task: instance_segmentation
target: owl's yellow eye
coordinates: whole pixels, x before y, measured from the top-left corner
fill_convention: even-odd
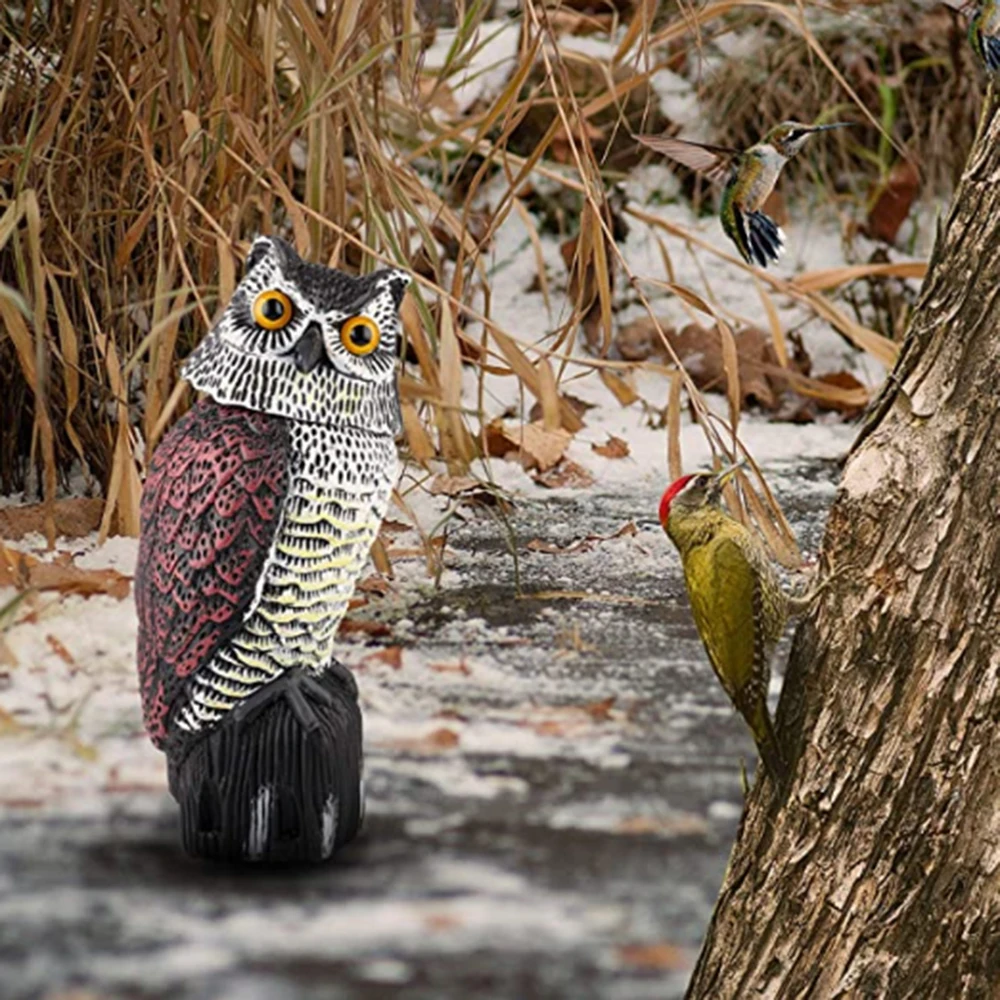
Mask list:
[[[253,318],[257,324],[267,330],[273,331],[283,329],[291,320],[294,312],[292,304],[288,297],[279,290],[272,289],[261,292],[256,298],[253,305]]]
[[[364,356],[370,354],[378,347],[380,340],[380,330],[375,321],[368,317],[359,315],[346,320],[341,327],[340,335],[343,346],[352,354],[358,356]]]

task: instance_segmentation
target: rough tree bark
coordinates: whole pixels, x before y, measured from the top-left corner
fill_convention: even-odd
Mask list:
[[[778,716],[779,733],[796,768],[788,800],[778,804],[768,783],[758,784],[751,796],[707,938],[688,992],[688,1000],[821,1000],[851,997],[934,1000],[1000,998],[1000,113],[991,101],[936,245],[899,362],[849,457],[828,523],[821,566],[836,576],[796,635]]]

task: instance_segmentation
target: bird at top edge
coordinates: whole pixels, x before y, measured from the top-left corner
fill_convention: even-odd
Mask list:
[[[969,18],[968,38],[982,66],[992,75],[996,75],[1000,70],[1000,1],[992,0],[940,0],[947,6],[960,12]]]
[[[773,190],[785,164],[801,150],[809,138],[815,133],[849,126],[854,123],[840,122],[816,125],[787,121],[774,127],[758,142],[744,151],[658,135],[637,135],[639,142],[724,186],[720,216],[723,228],[746,262],[764,268],[779,260],[785,245],[784,234],[775,221],[761,209]]]

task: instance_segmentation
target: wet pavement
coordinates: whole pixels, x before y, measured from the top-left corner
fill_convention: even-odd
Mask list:
[[[208,1000],[547,997],[671,1000],[682,995],[721,881],[741,810],[740,760],[754,761],[752,742],[715,683],[688,617],[677,560],[657,526],[597,542],[622,530],[637,509],[655,510],[656,496],[592,493],[521,501],[510,518],[518,543],[521,597],[514,587],[513,559],[493,514],[468,509],[450,523],[448,568],[438,592],[426,584],[407,586],[357,615],[389,624],[346,646],[345,661],[357,671],[366,719],[368,816],[363,836],[323,868],[269,870],[220,868],[181,857],[174,806],[163,793],[139,792],[98,815],[38,818],[8,808],[0,821],[0,998]],[[817,462],[767,471],[803,548],[814,552],[833,492],[834,464]]]

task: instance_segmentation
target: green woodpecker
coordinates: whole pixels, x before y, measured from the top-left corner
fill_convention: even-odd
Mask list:
[[[636,135],[639,142],[724,185],[720,215],[723,228],[746,262],[765,268],[778,260],[784,248],[784,236],[778,224],[761,210],[774,188],[785,164],[801,150],[810,136],[818,132],[849,126],[853,123],[834,123],[823,125],[809,125],[787,120],[774,127],[757,143],[744,151],[726,147],[707,145],[659,135]]]
[[[664,493],[659,508],[660,523],[680,553],[693,618],[713,668],[726,693],[751,730],[765,765],[779,787],[785,783],[786,768],[767,708],[771,653],[782,635],[789,613],[799,603],[786,595],[764,548],[750,530],[725,512],[721,504],[722,489],[740,465],[734,465],[715,473],[688,474],[675,481]]]

